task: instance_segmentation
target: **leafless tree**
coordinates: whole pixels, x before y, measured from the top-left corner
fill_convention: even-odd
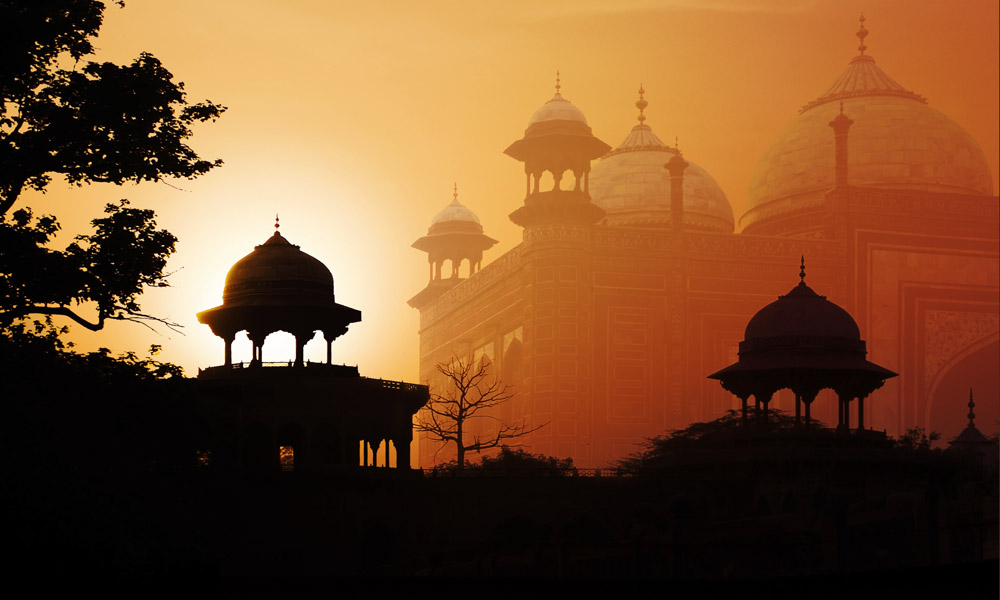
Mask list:
[[[429,402],[417,416],[415,426],[418,431],[426,433],[431,440],[441,442],[444,447],[453,441],[457,451],[457,466],[462,469],[465,464],[465,452],[478,451],[509,445],[505,440],[519,438],[538,430],[548,423],[529,428],[522,422],[509,423],[489,413],[491,409],[511,400],[514,395],[510,385],[505,384],[491,372],[489,360],[462,359],[455,356],[450,363],[438,363],[435,368],[446,378],[446,390],[443,394],[433,392]],[[489,419],[496,422],[497,430],[485,436],[470,432],[468,427],[473,419]]]

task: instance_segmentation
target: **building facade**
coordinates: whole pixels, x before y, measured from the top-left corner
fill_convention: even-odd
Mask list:
[[[736,222],[729,201],[710,175],[675,147],[662,142],[645,122],[646,101],[640,88],[638,123],[613,150],[593,135],[583,113],[558,92],[531,117],[526,133],[505,152],[525,164],[526,195],[509,217],[524,229],[522,243],[464,279],[456,269],[445,285],[432,272],[430,284],[409,302],[420,311],[420,378],[436,386],[436,365],[458,355],[488,358],[517,396],[495,416],[543,427],[524,441],[532,451],[573,459],[581,466],[602,466],[635,450],[637,442],[698,420],[712,419],[741,402],[705,376],[734,362],[747,320],[784,291],[805,255],[811,287],[854,315],[868,344],[868,357],[898,374],[865,405],[865,423],[894,434],[919,425],[948,434],[967,387],[976,385],[996,405],[998,343],[998,203],[985,155],[967,132],[888,76],[866,52],[862,22],[859,51],[828,91],[808,103],[764,154],[751,184],[749,209]],[[795,396],[787,389],[775,395],[771,408],[793,409]],[[830,408],[812,415],[827,423],[837,422],[836,401],[816,405]],[[433,462],[437,447],[420,447],[421,464]]]

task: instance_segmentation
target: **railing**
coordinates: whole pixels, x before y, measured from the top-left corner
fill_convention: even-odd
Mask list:
[[[626,478],[634,476],[625,470],[614,468],[597,469],[593,468],[575,468],[564,470],[543,467],[535,468],[481,468],[476,465],[470,465],[463,469],[428,468],[414,469],[421,472],[425,477],[436,478],[482,478],[505,477],[560,477],[573,478],[577,477],[596,478]]]
[[[293,360],[287,361],[274,361],[258,363],[250,362],[245,362],[233,363],[229,368],[236,369],[244,369],[261,367],[266,368],[286,368],[295,366]],[[320,362],[306,361],[303,366],[306,368],[311,367],[315,368],[317,367],[322,368],[327,367],[357,369],[357,365],[351,366],[344,364],[328,364],[324,362]],[[225,365],[208,367],[204,370],[211,369],[218,369],[225,368]]]
[[[386,380],[370,378],[362,378],[362,379],[385,389],[405,391],[426,391],[428,386],[420,384],[416,384],[400,381]]]

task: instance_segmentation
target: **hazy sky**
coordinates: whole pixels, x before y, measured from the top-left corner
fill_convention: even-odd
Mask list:
[[[858,14],[865,10],[868,52],[889,75],[967,129],[985,150],[998,189],[998,10],[996,0],[930,1],[662,0],[553,2],[544,0],[343,2],[330,0],[130,1],[125,9],[109,8],[98,44],[100,59],[126,62],[142,51],[153,52],[186,87],[191,102],[207,98],[230,107],[219,123],[200,125],[190,143],[205,159],[223,158],[225,166],[198,180],[120,188],[105,185],[74,189],[56,181],[45,195],[25,195],[19,205],[60,216],[68,239],[99,214],[103,203],[127,196],[135,206],[156,208],[161,224],[181,239],[170,265],[172,287],[145,294],[143,309],[183,324],[184,336],[164,330],[157,334],[135,324],[114,324],[96,335],[74,328],[74,337],[84,350],[103,345],[119,351],[163,344],[165,359],[182,364],[189,374],[223,361],[223,343],[195,320],[195,312],[218,305],[228,267],[270,236],[275,213],[280,213],[283,235],[332,269],[338,301],[362,311],[364,319],[333,345],[335,361],[359,365],[363,376],[416,380],[419,315],[404,302],[427,284],[426,256],[409,245],[426,232],[431,217],[449,202],[455,181],[462,201],[479,215],[487,234],[501,241],[485,255],[484,266],[518,243],[522,232],[506,218],[523,201],[523,166],[501,152],[522,134],[532,112],[552,96],[555,70],[562,71],[562,94],[584,112],[597,137],[616,147],[635,123],[636,90],[641,82],[647,91],[647,122],[664,141],[677,137],[686,157],[706,169],[720,183],[740,218],[757,158],[805,104],[825,91],[856,53]],[[293,353],[289,335],[275,334],[264,347],[264,360],[287,360]],[[319,340],[307,347],[307,358],[325,359],[325,346]],[[234,360],[250,360],[249,344],[237,340]]]

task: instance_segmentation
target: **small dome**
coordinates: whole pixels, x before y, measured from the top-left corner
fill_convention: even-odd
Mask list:
[[[319,260],[301,251],[298,246],[290,244],[277,230],[264,244],[255,247],[253,251],[233,265],[227,274],[223,294],[223,305],[309,305],[334,303],[334,282],[330,270]]]
[[[640,121],[619,146],[607,154],[592,167],[589,183],[592,202],[607,212],[605,223],[621,225],[669,225],[671,204],[670,175],[664,165],[678,153],[677,149],[667,146],[654,134],[649,126]],[[683,214],[684,226],[689,229],[730,233],[734,230],[733,210],[723,190],[707,171],[689,160],[683,183]]]
[[[774,217],[819,205],[835,183],[835,136],[829,124],[839,113],[842,102],[844,114],[854,121],[848,135],[848,181],[849,185],[943,193],[992,195],[992,178],[987,160],[981,148],[969,133],[942,113],[928,106],[923,97],[902,87],[877,66],[873,58],[863,53],[865,47],[862,43],[862,53],[852,59],[844,72],[824,94],[804,106],[796,119],[768,148],[758,163],[750,185],[748,209],[740,221],[745,231],[753,232],[755,226]]]
[[[564,98],[557,92],[554,96],[541,107],[535,111],[529,121],[529,126],[548,121],[562,120],[575,121],[587,125],[587,121],[581,110]]]
[[[752,343],[758,340],[778,338],[800,338],[809,337],[860,340],[860,331],[856,322],[847,311],[817,294],[803,281],[785,295],[758,311],[746,325],[744,340]]]
[[[465,206],[460,203],[456,197],[455,199],[433,217],[431,224],[433,226],[440,223],[451,222],[471,222],[476,224],[480,224],[479,219],[475,213]]]

